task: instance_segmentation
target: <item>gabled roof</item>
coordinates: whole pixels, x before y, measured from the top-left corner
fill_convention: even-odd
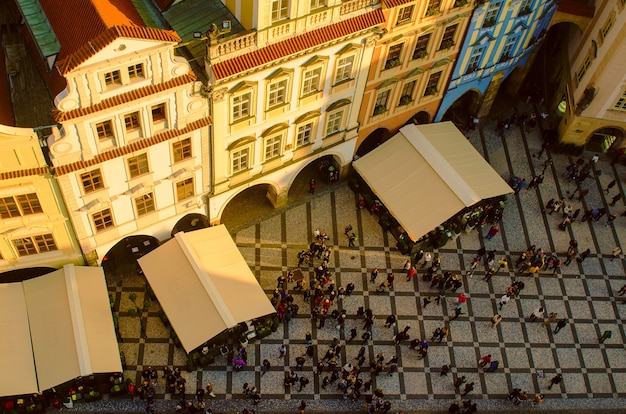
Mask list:
[[[213,64],[212,69],[216,79],[222,79],[251,69],[314,47],[384,23],[384,16],[380,8],[376,10],[309,32],[294,36],[290,38],[222,62]]]
[[[54,110],[54,116],[56,121],[61,122],[78,117],[109,109],[110,108],[137,100],[163,91],[195,81],[196,79],[192,72],[189,74],[173,78],[163,83],[150,85],[137,89],[109,98],[103,100],[97,104],[91,106],[80,108],[65,112]]]
[[[175,32],[148,26],[143,20],[131,0],[40,0],[40,3],[61,46],[56,66],[63,76],[97,53],[116,39],[122,37],[168,42],[179,42],[180,38]],[[56,73],[45,77],[54,93],[58,93],[64,86],[64,82],[60,82]]]

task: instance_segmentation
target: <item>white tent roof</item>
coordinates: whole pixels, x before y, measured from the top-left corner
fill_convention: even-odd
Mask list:
[[[472,206],[481,200],[513,192],[511,188],[483,158],[460,131],[450,122],[419,125],[411,124],[401,128],[400,132],[374,150],[353,162],[353,166],[407,232],[412,239],[416,240],[466,207]]]
[[[226,329],[233,327],[240,322],[276,312],[232,239],[225,226],[221,225],[187,233],[181,232],[175,234],[174,238],[138,260],[159,302],[171,323],[185,350],[189,352]]]
[[[0,308],[11,306],[10,313],[1,312],[0,320],[3,327],[2,332],[11,332],[0,340],[3,348],[0,355],[3,367],[10,366],[16,368],[0,379],[0,388],[4,396],[36,392],[50,388],[77,377],[99,372],[118,372],[122,370],[109,302],[107,288],[103,271],[98,267],[77,267],[67,264],[63,269],[23,282],[0,285]]]

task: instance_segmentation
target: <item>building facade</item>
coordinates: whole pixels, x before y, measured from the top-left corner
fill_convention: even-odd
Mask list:
[[[382,5],[386,23],[385,33],[376,44],[359,115],[360,128],[357,154],[364,152],[381,141],[393,135],[397,130],[408,122],[423,123],[431,122],[436,114],[443,96],[469,22],[474,3],[466,0],[433,0],[426,2],[399,0],[385,0]],[[361,144],[369,136],[371,141],[361,149]]]
[[[40,3],[61,46],[54,70],[43,74],[55,98],[55,118],[59,126],[48,139],[50,155],[63,196],[80,245],[89,263],[99,263],[110,248],[123,238],[132,235],[150,235],[162,240],[169,238],[172,228],[179,219],[188,213],[206,213],[206,195],[210,190],[208,152],[210,119],[206,97],[202,95],[202,84],[196,81],[187,60],[175,54],[175,47],[181,40],[175,32],[159,29],[150,22],[145,22],[131,1],[117,1],[115,9],[97,1],[69,1],[62,4]],[[72,11],[76,24],[69,25],[65,17]]]
[[[550,82],[556,86],[550,98],[549,105],[559,116],[558,132],[560,141],[564,144],[572,144],[596,152],[605,152],[626,146],[626,71],[624,67],[623,60],[626,55],[626,1],[596,1],[591,19],[575,19],[574,8],[560,8],[553,21],[554,30],[568,28],[569,46],[562,49],[549,77]]]
[[[42,152],[37,134],[31,129],[0,125],[0,231],[2,235],[0,242],[0,272],[31,267],[49,267],[58,268],[70,263],[80,265],[84,263],[82,255],[55,179],[52,175]]]
[[[536,52],[544,37],[551,19],[558,5],[554,0],[486,0],[477,2],[463,45],[435,120],[451,119],[458,122],[465,122],[465,119],[454,119],[454,107],[463,107],[462,112],[479,118],[488,114],[501,85],[514,70],[522,70]]]
[[[218,223],[227,203],[244,190],[259,185],[267,186],[267,197],[275,207],[286,205],[290,187],[300,172],[312,163],[320,163],[323,169],[328,165],[344,173],[354,154],[357,135],[359,109],[375,44],[378,39],[384,18],[378,0],[327,1],[261,0],[252,7],[245,1],[226,1],[226,5],[245,30],[236,36],[222,37],[218,26],[208,33],[206,68],[210,83],[213,124],[214,172],[214,191],[210,201],[210,220]]]

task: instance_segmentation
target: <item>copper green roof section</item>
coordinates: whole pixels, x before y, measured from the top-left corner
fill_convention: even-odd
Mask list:
[[[15,0],[37,46],[39,52],[46,61],[48,69],[52,69],[55,63],[56,59],[61,47],[59,42],[43,10],[40,5],[38,0]]]
[[[222,2],[218,0],[183,0],[172,5],[163,15],[170,25],[182,39],[182,41],[193,56],[193,59],[201,59],[206,57],[206,40],[194,39],[194,32],[200,32],[204,37],[214,23],[220,30],[224,21],[230,21],[231,25],[231,32],[222,36],[230,37],[245,30],[241,24]]]

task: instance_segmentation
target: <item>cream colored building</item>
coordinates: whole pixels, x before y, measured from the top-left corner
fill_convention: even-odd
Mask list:
[[[29,267],[49,267],[58,268],[70,263],[79,265],[83,263],[82,253],[76,239],[58,187],[44,158],[37,134],[31,129],[0,125],[0,235],[0,272]]]
[[[286,205],[289,190],[298,174],[308,165],[321,159],[328,159],[343,172],[352,160],[357,137],[359,109],[375,44],[379,37],[384,19],[379,1],[363,0],[342,1],[333,0],[297,1],[293,0],[255,1],[253,7],[249,1],[225,1],[226,5],[245,30],[237,36],[221,36],[220,26],[208,33],[207,70],[212,91],[212,113],[214,120],[214,169],[215,187],[210,202],[210,220],[218,223],[228,201],[246,189],[258,185],[267,185],[267,196],[275,207]]]
[[[602,152],[626,146],[626,71],[624,67],[624,59],[626,55],[626,2],[622,0],[603,0],[595,3],[595,11],[590,21],[574,20],[580,27],[570,29],[569,60],[564,66],[565,81],[552,103],[562,115],[558,128],[561,142],[585,146],[588,150]],[[553,25],[570,19],[557,11]]]
[[[387,139],[408,122],[427,123],[432,121],[437,112],[465,35],[474,5],[474,1],[460,0],[433,0],[427,1],[383,0],[383,9],[386,22],[385,33],[377,43],[370,68],[368,82],[361,106],[359,119],[360,123],[358,147],[367,137],[371,137],[376,141]]]
[[[46,80],[55,97],[56,119],[60,126],[47,140],[56,175],[81,247],[89,263],[98,263],[112,246],[128,235],[151,235],[161,240],[169,238],[171,229],[179,219],[189,213],[206,213],[206,195],[210,187],[208,154],[210,117],[206,97],[202,95],[202,85],[195,78],[186,59],[175,55],[175,47],[180,41],[177,33],[148,26],[130,2],[120,2],[120,8],[109,8],[102,2],[90,1],[74,12],[77,25],[68,24],[58,9],[70,7],[64,3],[42,5],[61,45],[61,52],[54,71]]]

